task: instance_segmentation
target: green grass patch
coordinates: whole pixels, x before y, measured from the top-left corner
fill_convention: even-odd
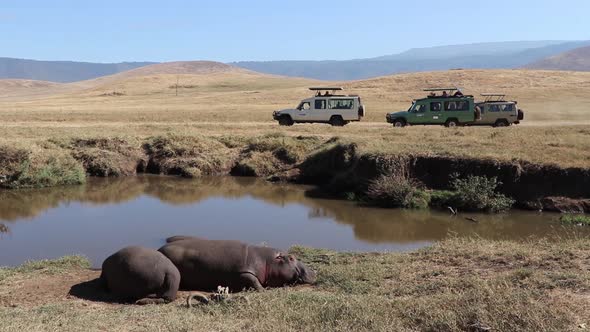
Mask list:
[[[28,149],[20,148],[12,148],[6,147],[0,148],[0,153],[5,153],[6,157],[0,160],[0,187],[14,189],[51,187],[55,186],[81,184],[85,182],[86,178],[85,172],[80,162],[76,161],[67,151],[53,147],[43,147],[33,146]]]
[[[564,214],[559,219],[562,224],[571,225],[575,225],[590,226],[590,217],[589,215],[581,214]]]

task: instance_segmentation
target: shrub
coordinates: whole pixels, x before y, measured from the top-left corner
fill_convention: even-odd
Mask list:
[[[450,200],[448,203],[456,208],[472,211],[477,211],[498,212],[510,209],[515,201],[496,191],[497,186],[501,184],[495,177],[491,178],[470,175],[464,179],[456,178],[452,181],[452,186],[454,190],[453,195],[449,195]]]
[[[380,176],[371,182],[368,187],[366,195],[369,202],[382,207],[393,208],[399,207],[404,208],[427,208],[430,200],[429,194],[419,188],[418,182],[404,175],[394,174],[389,173]]]

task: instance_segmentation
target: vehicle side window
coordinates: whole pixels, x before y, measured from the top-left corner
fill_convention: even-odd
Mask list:
[[[310,102],[304,102],[302,103],[301,103],[297,109],[300,110],[309,110],[310,108]]]
[[[444,110],[447,111],[465,111],[469,110],[469,102],[464,100],[459,100],[457,101],[445,101],[444,104]]]
[[[354,106],[354,101],[351,99],[330,99],[328,102],[328,108],[331,109],[352,109]]]
[[[500,109],[499,105],[490,105],[489,108],[489,112],[499,112],[500,110]]]
[[[326,107],[326,100],[324,99],[316,99],[315,102],[315,109],[325,109]]]
[[[513,112],[514,110],[514,105],[512,104],[507,104],[502,106],[502,111],[507,112]]]
[[[437,112],[441,111],[442,107],[441,102],[431,102],[430,105],[430,111],[433,112]]]
[[[424,104],[419,104],[421,105],[416,105],[414,109],[415,112],[419,112],[419,113],[427,111],[426,110],[426,105]]]

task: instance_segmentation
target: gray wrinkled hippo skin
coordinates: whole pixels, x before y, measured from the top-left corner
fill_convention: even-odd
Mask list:
[[[177,268],[168,258],[158,251],[141,247],[132,246],[124,248],[107,258],[102,265],[102,272],[100,278],[103,284],[115,297],[121,301],[128,302],[136,301],[137,304],[153,304],[172,302],[176,297],[180,282],[180,274]]]
[[[210,240],[187,236],[176,236],[167,239],[167,244],[158,250],[169,258],[178,269],[181,276],[180,288],[187,290],[214,290],[219,286],[229,287],[232,292],[251,288],[262,291],[265,287],[279,287],[287,285],[311,283],[315,282],[315,273],[292,255],[284,254],[279,249],[248,245],[239,241],[219,240]]]

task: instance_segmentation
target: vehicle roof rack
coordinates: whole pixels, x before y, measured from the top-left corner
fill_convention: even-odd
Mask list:
[[[459,90],[458,88],[454,87],[452,88],[427,88],[422,90],[428,92],[443,91],[454,91]]]
[[[326,90],[335,91],[340,91],[344,89],[341,87],[310,87],[309,90],[314,91],[322,91]]]
[[[488,102],[496,101],[498,102],[505,101],[505,98],[506,94],[498,93],[481,93],[481,96],[485,97],[485,101]]]

